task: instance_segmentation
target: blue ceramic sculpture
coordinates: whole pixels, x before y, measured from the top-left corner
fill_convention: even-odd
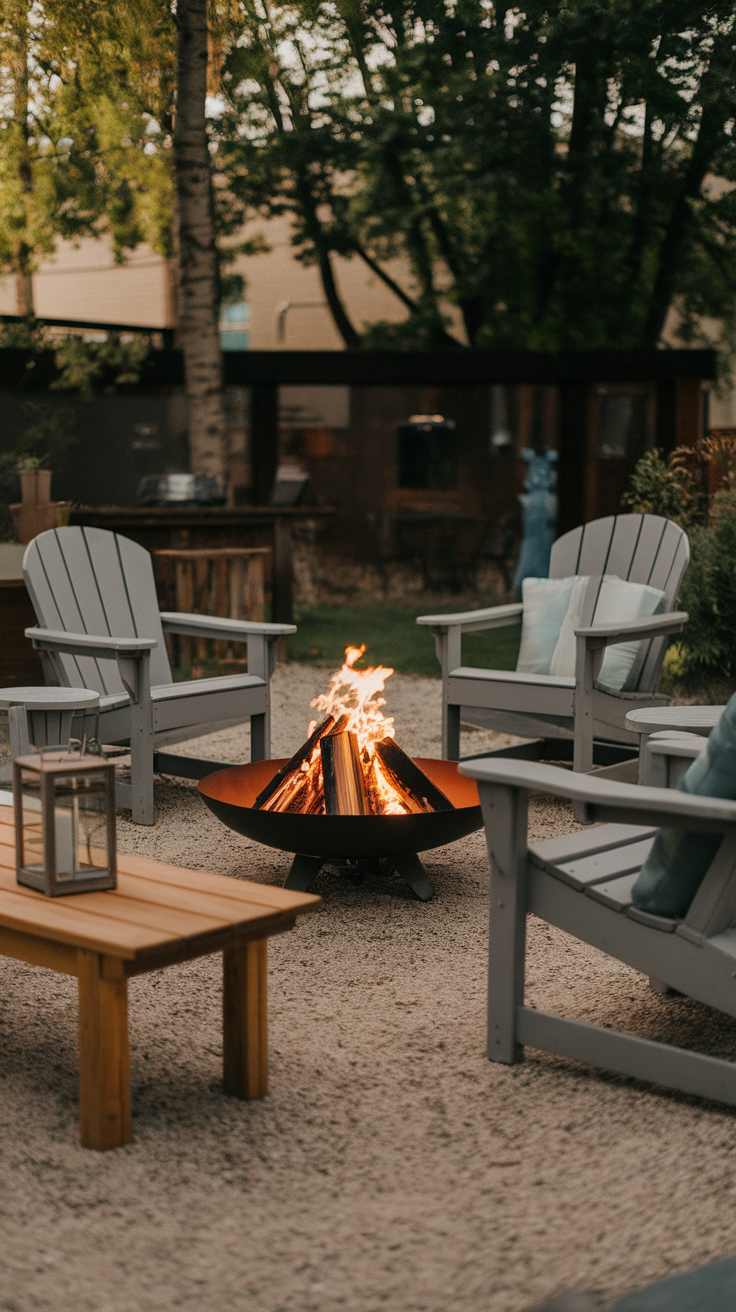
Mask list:
[[[557,460],[557,452],[549,450],[540,454],[528,448],[521,451],[522,458],[528,462],[528,470],[524,481],[525,493],[520,494],[523,517],[523,537],[520,555],[514,579],[514,593],[519,596],[523,579],[527,577],[544,578],[548,576],[551,547],[555,536],[557,516],[557,497],[553,490],[556,486],[557,474],[554,466]]]

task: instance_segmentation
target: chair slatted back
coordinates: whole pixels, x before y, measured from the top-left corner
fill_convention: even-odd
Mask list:
[[[151,681],[153,685],[170,684],[172,677],[165,645],[150,554],[138,544],[105,529],[71,526],[41,533],[27,547],[23,562],[24,578],[41,628],[99,636],[156,638],[157,646],[151,651]],[[84,687],[105,694],[125,693],[115,660],[80,656],[62,655],[56,657],[68,686]]]
[[[664,612],[674,610],[681,581],[689,561],[689,544],[685,531],[673,522],[659,516],[638,514],[625,514],[595,520],[568,532],[552,544],[549,577],[559,578],[577,574],[594,576],[613,575],[632,582],[648,584],[665,591]],[[660,638],[642,645],[642,650],[633,672],[633,686],[637,691],[650,692],[656,689],[668,639]]]

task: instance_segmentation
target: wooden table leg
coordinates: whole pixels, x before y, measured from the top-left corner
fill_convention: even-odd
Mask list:
[[[259,939],[223,951],[223,1072],[225,1093],[245,1099],[261,1098],[267,1093],[268,1081],[267,1018],[267,939]]]
[[[121,960],[78,948],[77,965],[79,993],[79,1090],[81,1143],[83,1147],[104,1150],[124,1145],[132,1139],[131,1119],[129,1049],[127,1007],[127,982]]]

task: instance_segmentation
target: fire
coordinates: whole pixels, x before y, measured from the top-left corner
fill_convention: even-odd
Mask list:
[[[336,721],[343,715],[348,715],[348,721],[344,729],[357,733],[359,749],[372,754],[376,742],[386,737],[395,738],[394,719],[383,715],[380,708],[386,705],[386,699],[381,696],[387,679],[394,673],[393,669],[380,666],[359,671],[353,668],[366,649],[364,644],[360,647],[346,647],[344,665],[331,678],[329,690],[311,702],[310,706],[323,713],[321,719],[326,715],[332,715]],[[311,721],[309,728],[309,736],[315,730],[317,721]]]
[[[356,662],[364,655],[366,648],[364,643],[359,647],[346,647],[345,661],[340,670],[333,674],[328,691],[311,702],[310,706],[338,721],[344,714],[349,717],[343,729],[356,733],[360,752],[373,779],[383,814],[407,814],[407,809],[390,783],[375,756],[375,744],[386,738],[395,738],[394,720],[382,713],[381,708],[387,704],[383,693],[386,681],[394,673],[393,669],[379,665],[360,671],[354,669]],[[318,721],[310,721],[309,736],[314,732]]]
[[[309,704],[320,713],[320,719],[311,721],[307,742],[278,774],[254,804],[264,810],[309,814],[337,813],[404,815],[445,808],[451,804],[395,744],[394,719],[383,714],[386,699],[382,694],[393,669],[378,665],[362,671],[354,669],[366,646],[346,648],[344,665],[332,676],[328,690]],[[343,789],[347,809],[335,804],[335,789]],[[332,771],[325,801],[325,769]],[[410,781],[400,775],[411,775]]]

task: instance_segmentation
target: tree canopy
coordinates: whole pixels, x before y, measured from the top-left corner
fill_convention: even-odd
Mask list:
[[[166,255],[171,253],[171,171],[166,152],[173,102],[173,22],[164,0],[136,0],[136,5],[86,6],[61,0],[6,0],[0,12],[0,128],[0,268],[16,273],[19,310],[32,314],[31,276],[39,258],[53,252],[57,238],[110,234],[117,259],[144,240]]]
[[[224,113],[212,126],[229,191],[248,213],[293,215],[296,257],[320,266],[326,296],[347,345],[441,343],[451,337],[478,347],[648,347],[660,343],[669,311],[677,307],[682,340],[695,341],[703,315],[722,320],[726,339],[733,333],[736,254],[735,142],[736,22],[732,3],[691,4],[691,0],[530,0],[523,8],[492,5],[491,0],[339,0],[267,7],[264,0],[246,0],[228,7],[222,86]],[[367,261],[404,304],[408,318],[399,326],[351,324],[334,285],[330,257],[337,253]],[[387,265],[398,256],[408,272],[404,281],[389,278]],[[459,310],[463,330],[450,328],[448,306]]]
[[[263,0],[199,0],[209,22],[208,125],[215,218],[225,259],[234,252],[233,237],[243,219],[287,214],[292,221],[295,257],[318,267],[328,303],[345,345],[520,347],[656,347],[675,322],[682,343],[701,341],[704,321],[718,321],[728,351],[736,338],[736,18],[731,0],[531,0],[516,8],[483,0],[310,0],[272,5]],[[0,136],[0,266],[24,276],[59,237],[109,232],[119,258],[143,239],[168,256],[173,250],[173,137],[176,91],[176,7],[165,0],[118,0],[103,7],[72,0],[5,0],[0,28],[4,131]],[[405,314],[402,322],[366,324],[351,320],[334,273],[335,256],[362,260],[381,278]]]

